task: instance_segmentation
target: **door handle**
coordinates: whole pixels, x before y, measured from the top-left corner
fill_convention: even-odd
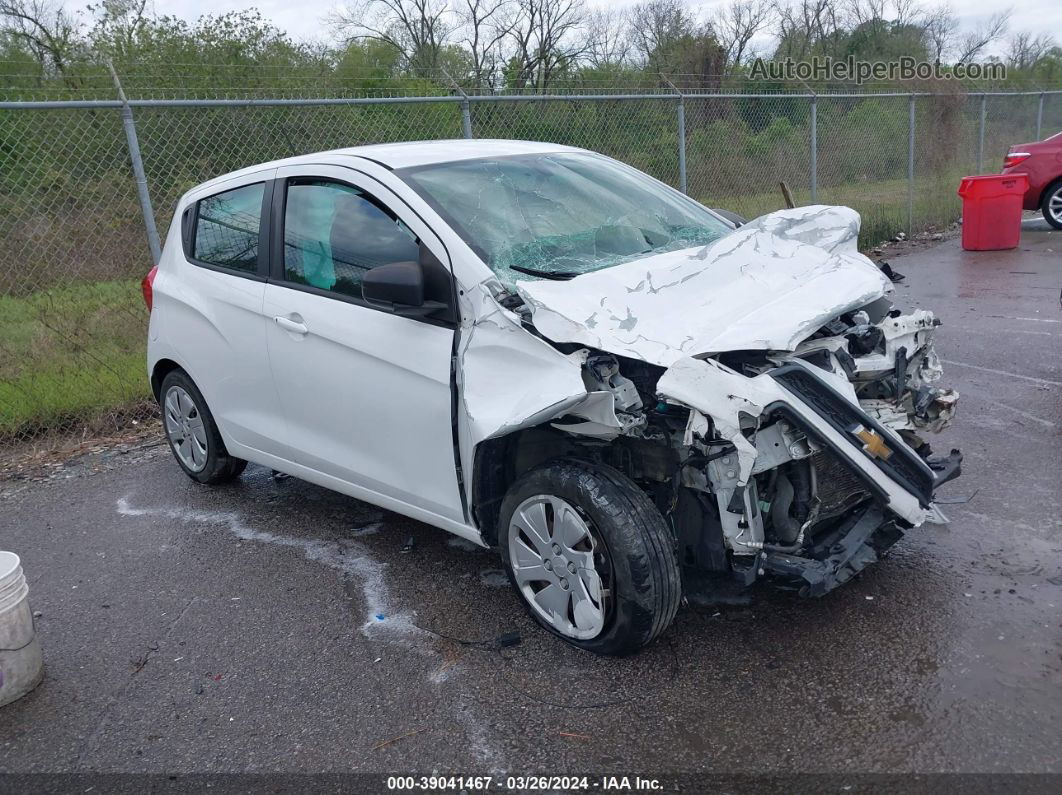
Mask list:
[[[288,331],[298,334],[306,334],[308,330],[307,326],[301,322],[285,317],[277,316],[273,319],[280,327]]]

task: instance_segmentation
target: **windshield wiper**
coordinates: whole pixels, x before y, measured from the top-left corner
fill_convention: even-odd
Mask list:
[[[526,274],[553,280],[567,280],[581,274],[570,271],[546,270],[542,270],[515,265],[508,265],[509,269]]]

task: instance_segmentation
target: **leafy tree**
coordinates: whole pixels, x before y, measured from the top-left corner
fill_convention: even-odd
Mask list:
[[[873,19],[861,24],[845,36],[841,46],[844,55],[850,55],[860,60],[873,61],[894,61],[902,56],[910,56],[922,61],[929,60],[930,54],[926,39],[926,32],[924,26],[913,24],[904,24],[882,19]]]
[[[8,40],[19,44],[34,57],[42,71],[47,74],[53,73],[67,79],[71,66],[81,57],[83,41],[80,36],[80,26],[76,18],[67,11],[59,0],[0,0],[0,20],[3,24],[3,31]]]

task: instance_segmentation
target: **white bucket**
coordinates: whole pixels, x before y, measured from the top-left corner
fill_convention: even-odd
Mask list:
[[[18,556],[12,552],[0,551],[0,707],[25,695],[39,684],[43,675],[42,656],[27,598],[28,589]]]

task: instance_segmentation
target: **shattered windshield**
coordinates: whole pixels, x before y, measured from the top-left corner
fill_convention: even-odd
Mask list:
[[[567,278],[658,253],[704,245],[728,233],[729,227],[703,207],[633,169],[598,155],[573,153],[554,153],[458,161],[400,170],[399,175],[433,206],[507,285],[528,278]]]

